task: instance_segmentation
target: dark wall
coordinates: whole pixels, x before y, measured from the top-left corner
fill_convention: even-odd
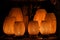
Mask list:
[[[57,34],[60,40],[60,0],[56,0],[56,6],[55,4],[56,9],[57,13],[56,11],[57,23]]]

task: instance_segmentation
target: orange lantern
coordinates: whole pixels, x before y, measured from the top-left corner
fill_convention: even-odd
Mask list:
[[[43,34],[54,34],[56,31],[56,18],[54,14],[55,13],[48,13],[46,16],[45,21],[47,22],[42,22],[42,25],[40,29],[40,33]]]
[[[48,13],[45,20],[49,22],[51,22],[52,28],[51,30],[54,32],[51,33],[55,33],[56,31],[56,17],[54,13]]]
[[[47,22],[48,21],[44,21],[41,23],[40,32],[41,34],[46,35],[51,34],[52,30],[51,29],[52,27],[51,23]]]
[[[11,11],[10,11],[8,16],[12,17],[16,17],[16,21],[23,21],[23,17],[22,12],[20,8],[12,8]]]
[[[30,23],[29,21],[28,28],[28,33],[31,35],[37,35],[39,32],[39,26],[37,21],[31,21]]]
[[[47,13],[45,9],[38,9],[36,12],[36,13],[34,17],[33,21],[38,21],[39,27],[41,27],[41,22],[45,20],[45,17]]]
[[[3,25],[3,32],[6,34],[14,34],[14,26],[15,18],[13,17],[6,17],[4,22]]]
[[[18,36],[23,36],[25,32],[25,27],[24,22],[20,21],[16,22],[15,21],[14,29],[15,35]]]

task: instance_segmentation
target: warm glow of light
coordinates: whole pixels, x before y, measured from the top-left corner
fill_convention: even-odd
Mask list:
[[[13,17],[6,17],[4,22],[3,25],[3,32],[6,34],[14,34],[14,26],[15,18]]]
[[[31,21],[30,23],[29,21],[28,28],[28,33],[31,35],[37,35],[39,32],[39,26],[37,21]]]
[[[15,22],[14,29],[15,35],[18,36],[23,36],[25,32],[25,27],[24,22],[20,21],[21,22],[17,21],[19,22]]]
[[[43,22],[42,23],[40,29],[40,33],[45,35],[45,34],[49,35],[47,34],[51,34],[52,30],[51,31],[52,27],[52,26],[50,22],[45,22],[47,21]]]
[[[40,33],[43,34],[54,34],[56,31],[56,18],[54,14],[55,13],[49,13],[46,15],[45,22],[42,22],[42,25],[40,29]]]
[[[11,11],[10,11],[8,16],[12,17],[16,17],[16,21],[23,21],[23,17],[22,12],[20,8],[12,8]]]
[[[41,22],[45,20],[45,17],[47,13],[45,9],[38,9],[36,12],[36,13],[34,17],[33,21],[38,21],[39,27],[41,27]]]

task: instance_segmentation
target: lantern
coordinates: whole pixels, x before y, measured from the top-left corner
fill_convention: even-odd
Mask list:
[[[11,11],[10,11],[8,16],[12,17],[16,17],[16,21],[23,21],[23,17],[22,12],[20,8],[12,8]]]
[[[21,21],[17,21],[16,23],[15,21],[14,30],[16,36],[23,36],[25,32],[25,27],[24,22]]]
[[[38,9],[36,12],[35,17],[34,15],[33,21],[38,21],[39,27],[41,27],[41,22],[45,20],[45,17],[47,13],[45,9]]]
[[[37,35],[39,32],[39,26],[37,21],[31,21],[30,23],[29,21],[28,28],[28,33],[31,35]]]
[[[51,33],[52,29],[51,31],[52,26],[51,23],[44,21],[41,23],[40,32],[40,33],[44,35],[51,34]]]
[[[6,34],[10,34],[8,35],[13,34],[14,34],[14,26],[15,18],[13,17],[6,17],[4,22],[3,25],[3,32]]]
[[[51,31],[52,29],[52,33],[55,33],[56,31],[56,17],[54,13],[48,13],[45,20],[49,22],[51,22],[52,27]]]
[[[40,33],[43,34],[54,34],[56,31],[56,18],[54,14],[55,13],[49,13],[46,15],[45,22],[42,22],[42,25],[40,29]]]

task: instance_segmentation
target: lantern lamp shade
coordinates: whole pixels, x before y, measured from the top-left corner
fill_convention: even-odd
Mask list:
[[[44,21],[47,13],[45,9],[39,9],[35,12],[37,13],[34,15],[33,21],[38,21],[39,27],[41,27],[41,22]]]
[[[38,9],[36,12],[36,13],[33,20],[37,21],[41,20],[40,21],[44,20],[47,13],[45,9]]]
[[[9,34],[14,34],[14,27],[15,17],[6,17],[3,24],[3,32],[6,34],[11,35]]]
[[[38,35],[39,31],[39,26],[37,21],[31,21],[30,23],[29,21],[28,28],[28,33],[31,35]]]
[[[45,21],[41,23],[41,25],[40,29],[39,29],[41,34],[46,35],[51,34],[52,33],[52,29],[51,31],[52,27],[51,23]]]
[[[57,22],[56,24],[56,18],[54,14],[55,13],[49,13],[46,15],[45,22],[42,22],[41,26],[42,25],[40,28],[40,33],[43,34],[52,34],[56,33],[56,26]]]
[[[15,36],[23,36],[25,32],[25,26],[24,22],[20,21],[16,21],[14,27]]]
[[[10,11],[8,16],[12,17],[16,17],[16,21],[23,21],[23,17],[22,12],[20,8],[12,8]]]

